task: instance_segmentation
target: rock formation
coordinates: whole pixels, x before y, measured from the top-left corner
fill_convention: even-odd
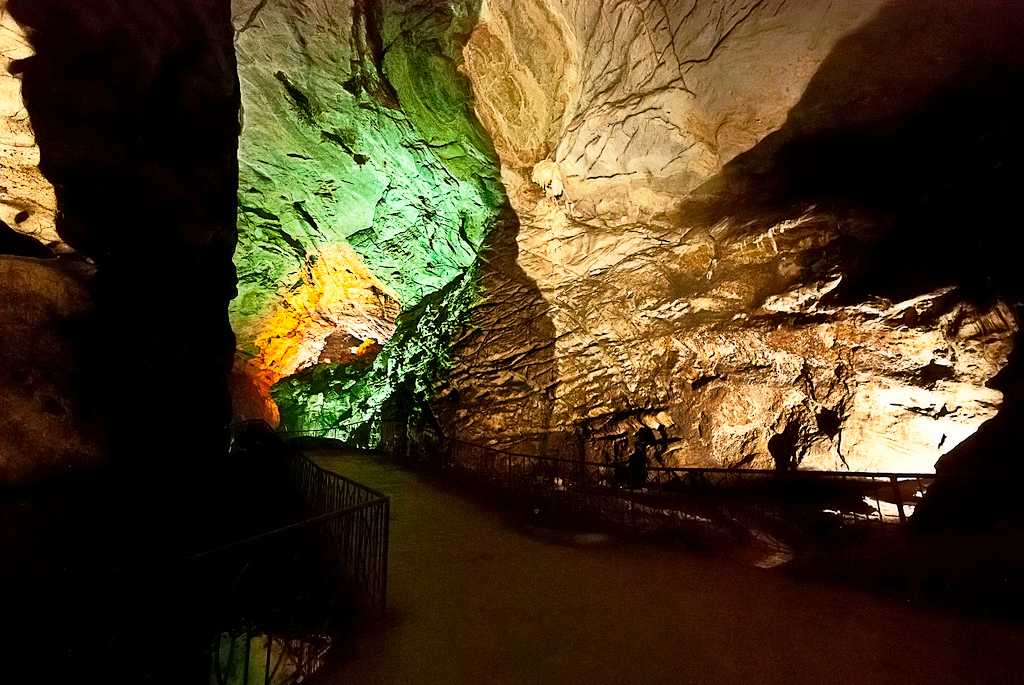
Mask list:
[[[473,114],[469,82],[456,70],[461,58],[459,36],[472,30],[476,15],[473,3],[397,2],[289,2],[235,1],[233,10],[243,100],[238,265],[239,295],[232,307],[232,321],[239,338],[240,368],[265,397],[269,385],[298,371],[300,376],[279,386],[274,395],[289,426],[346,424],[354,430],[376,415],[401,386],[425,401],[447,353],[448,338],[474,295],[474,272],[481,244],[506,203],[493,147]],[[380,360],[367,370],[364,358],[355,367],[322,353],[335,334],[353,338],[355,349],[382,346]]]
[[[33,51],[23,29],[6,10],[6,0],[0,3],[0,171],[0,220],[10,228],[44,243],[59,242],[55,225],[56,202],[52,185],[43,177],[39,167],[39,152],[21,93],[21,80],[18,74],[18,61],[31,56]]]
[[[1003,217],[1014,148],[1004,96],[1020,83],[1021,61],[1013,37],[1021,12],[1000,2],[748,0],[618,2],[585,0],[375,1],[235,0],[234,13],[244,108],[238,298],[232,311],[249,377],[270,385],[287,426],[330,426],[372,442],[372,426],[407,396],[431,404],[444,430],[455,437],[523,450],[611,458],[624,453],[641,424],[660,430],[668,440],[665,464],[924,471],[997,412],[1002,395],[986,384],[1006,363],[1018,325],[1015,268],[988,237]],[[323,352],[332,336],[343,336],[349,350],[381,345],[376,357],[333,359]],[[953,127],[962,138],[952,147],[937,144]]]
[[[85,319],[76,323],[73,350],[77,362],[59,370],[65,375],[32,385],[13,380],[1,389],[19,408],[37,401],[57,418],[21,427],[36,443],[34,455],[50,450],[37,475],[79,443],[67,436],[90,425],[110,438],[101,451],[127,463],[167,469],[159,481],[190,472],[180,462],[205,459],[221,451],[229,412],[227,381],[234,343],[227,319],[227,302],[233,297],[237,170],[238,86],[227,4],[209,0],[130,3],[112,1],[12,0],[3,3],[3,36],[19,46],[9,69],[18,79],[3,81],[3,95],[21,94],[39,153],[39,170],[54,189],[53,197],[33,167],[29,132],[23,112],[8,120],[4,141],[14,141],[19,157],[0,150],[5,168],[3,206],[30,212],[26,221],[13,217],[12,227],[46,241],[58,239],[77,254],[34,265],[12,260],[4,297],[40,314],[38,328],[54,325],[83,310]],[[52,376],[67,356],[64,330],[5,341],[5,356]],[[35,339],[54,345],[53,360],[39,360],[40,351],[20,348]],[[47,399],[49,382],[68,403],[57,410]],[[77,407],[83,411],[59,429],[53,424]],[[96,274],[86,280],[77,277],[81,268]],[[30,390],[34,399],[17,399]]]
[[[3,255],[0,259],[0,290],[5,294],[0,300],[0,389],[0,484],[18,484],[94,466],[103,461],[97,437],[82,418],[88,414],[71,370],[83,362],[75,327],[88,317],[91,307],[87,286],[89,276],[87,268],[76,272],[53,259],[45,260]]]

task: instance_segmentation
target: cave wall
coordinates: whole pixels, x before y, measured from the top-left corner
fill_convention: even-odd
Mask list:
[[[385,407],[396,401],[424,404],[446,364],[450,338],[476,294],[476,273],[485,236],[504,219],[507,203],[493,146],[473,112],[469,81],[458,71],[462,45],[477,20],[479,2],[252,1],[235,0],[233,10],[243,100],[238,265],[239,295],[232,305],[232,320],[239,337],[239,371],[236,383],[248,397],[262,397],[263,414],[291,428],[335,428],[350,438],[381,417]],[[330,339],[350,339],[348,354],[326,354]]]
[[[53,348],[81,350],[81,373],[10,394],[53,409],[46,396],[85,397],[63,426],[79,421],[111,427],[115,453],[134,451],[156,421],[190,426],[160,451],[191,453],[190,445],[210,445],[228,415],[223,381],[235,350],[224,304],[236,294],[232,257],[238,213],[237,295],[229,319],[239,333],[234,381],[239,416],[260,416],[292,427],[332,427],[364,441],[395,406],[430,404],[446,433],[524,450],[620,455],[642,424],[659,430],[668,441],[665,464],[926,470],[998,412],[1005,387],[991,381],[1009,359],[1020,317],[1016,238],[1005,232],[1019,147],[1012,122],[1021,77],[1020,8],[996,0],[735,0],[614,3],[581,0],[209,0],[126,6],[112,1],[10,0],[1,13],[6,74],[0,79],[3,248],[10,302],[38,301]],[[3,353],[27,365],[26,348],[10,335]],[[233,137],[242,126],[240,184]],[[11,327],[24,326],[17,307],[8,309]],[[48,301],[34,281],[55,283]]]
[[[12,235],[16,233],[42,243],[59,242],[55,224],[56,202],[52,185],[44,178],[39,168],[40,154],[21,93],[21,80],[17,72],[17,61],[33,55],[33,51],[23,29],[6,10],[6,0],[0,6],[0,134],[0,167],[3,181],[0,185],[0,220],[5,225],[0,227],[0,246],[10,246],[4,252],[15,252],[14,244],[25,246],[31,244]]]
[[[1014,253],[1016,241],[999,230],[1011,212],[994,190],[1007,187],[1017,146],[1007,132],[1020,62],[1010,26],[1020,26],[1020,11],[1003,3],[877,2],[733,2],[699,3],[505,2],[491,1],[464,52],[478,111],[495,140],[510,201],[519,219],[518,264],[539,289],[554,335],[519,342],[503,357],[501,374],[487,367],[489,352],[472,340],[457,349],[444,407],[448,429],[471,441],[492,441],[519,449],[576,452],[582,436],[589,456],[623,454],[641,424],[660,429],[669,440],[664,464],[930,471],[938,459],[997,413],[1002,394],[987,383],[1005,365],[1017,327],[1015,269],[1001,255]],[[497,331],[524,303],[499,296],[472,318],[472,330]],[[972,141],[955,150],[935,143],[953,128]],[[556,377],[530,378],[530,370],[553,363]],[[985,180],[962,178],[964,168],[975,169]],[[487,410],[495,402],[517,421]]]
[[[209,458],[221,449],[230,408],[226,382],[235,343],[227,320],[227,303],[233,296],[237,172],[238,90],[228,3],[217,0],[178,0],[156,3],[126,3],[113,0],[9,0],[4,8],[4,22],[15,22],[28,45],[9,68],[19,82],[24,108],[39,151],[39,172],[53,188],[53,228],[33,232],[47,240],[56,236],[65,255],[29,270],[59,284],[49,296],[39,291],[43,281],[26,285],[16,295],[60,315],[74,303],[67,340],[78,362],[63,369],[61,397],[72,399],[77,410],[62,429],[38,438],[38,451],[64,441],[67,431],[81,433],[87,425],[101,452],[129,463],[157,467]],[[24,115],[18,115],[18,134],[27,137]],[[88,272],[83,281],[54,275]],[[45,191],[34,199],[42,207],[49,201]],[[63,359],[60,345],[54,344],[54,359]],[[16,87],[8,80],[3,85],[5,94]],[[185,466],[167,470],[168,479]]]
[[[74,369],[83,361],[72,326],[90,317],[92,306],[88,291],[90,275],[87,268],[70,268],[54,260],[0,254],[0,327],[3,331],[0,346],[0,484],[20,484],[95,467],[103,462],[100,440],[93,427],[81,419],[88,413],[69,369]]]
[[[590,2],[586,0],[488,0],[484,2],[235,0],[234,15],[245,114],[242,144],[240,295],[232,310],[249,391],[290,427],[341,427],[345,436],[377,422],[396,405],[429,403],[446,434],[512,448],[610,458],[627,452],[642,424],[661,432],[665,464],[925,471],[998,412],[1003,394],[989,382],[1006,365],[1018,327],[1015,240],[1004,235],[1016,149],[1011,122],[1021,65],[1014,37],[1021,10],[994,0],[955,4],[935,0]],[[349,352],[324,354],[343,338]]]

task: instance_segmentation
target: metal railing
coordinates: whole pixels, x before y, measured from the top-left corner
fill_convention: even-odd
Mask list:
[[[288,469],[290,492],[299,495],[303,520],[204,552],[192,559],[206,633],[209,637],[210,681],[218,685],[288,685],[305,681],[324,665],[326,656],[357,616],[378,615],[384,610],[387,591],[389,499],[377,491],[319,467],[302,454],[290,451]]]
[[[527,454],[447,438],[432,429],[413,429],[402,422],[384,421],[380,427],[380,450],[403,462],[434,464],[455,476],[489,484],[522,497],[544,498],[546,508],[577,515],[589,515],[633,528],[660,528],[667,519],[734,520],[749,512],[790,522],[836,521],[844,525],[863,524],[905,524],[936,479],[936,474],[922,473],[746,469],[736,468],[652,466],[644,469],[641,483],[625,462],[600,462]],[[330,428],[288,434],[330,436]]]
[[[544,497],[551,503],[575,513],[595,512],[629,526],[653,525],[658,512],[672,511],[698,517],[711,517],[726,506],[756,509],[765,513],[833,516],[842,523],[905,524],[937,476],[931,473],[834,472],[803,470],[771,470],[657,466],[645,468],[639,483],[626,462],[608,463],[523,454],[456,440],[446,440],[435,447],[445,469],[457,475],[489,483],[525,496]]]
[[[357,587],[364,612],[379,613],[384,610],[386,601],[390,508],[390,499],[382,493],[336,473],[324,469],[306,457],[293,460],[290,472],[293,489],[302,493],[307,512],[314,515],[331,516],[343,515],[330,525],[338,562],[347,579]]]
[[[285,438],[294,438],[309,437],[322,438],[339,439],[343,438],[346,434],[341,428],[317,428],[315,429],[291,430],[285,430],[277,431],[278,435]]]

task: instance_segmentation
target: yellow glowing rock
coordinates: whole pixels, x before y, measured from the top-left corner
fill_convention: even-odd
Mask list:
[[[296,285],[282,291],[280,305],[261,322],[254,337],[255,355],[239,362],[240,372],[250,380],[245,392],[246,397],[259,395],[264,401],[262,417],[276,421],[276,408],[270,409],[269,389],[278,380],[317,362],[329,336],[341,332],[364,342],[354,351],[357,356],[391,336],[399,309],[398,295],[371,273],[350,246],[340,245],[325,245],[317,254],[309,257]],[[258,413],[258,402],[246,400],[251,413]],[[242,388],[246,383],[237,383],[236,387]]]
[[[366,353],[372,346],[376,345],[378,341],[373,338],[368,338],[363,341],[361,345],[352,352],[357,356],[360,356]]]

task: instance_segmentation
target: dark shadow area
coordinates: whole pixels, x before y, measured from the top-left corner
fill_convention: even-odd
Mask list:
[[[239,617],[284,630],[317,613],[307,609],[324,594],[329,575],[312,573],[316,547],[303,530],[262,543],[195,556],[306,519],[302,497],[288,488],[291,450],[271,429],[245,426],[236,431],[231,450],[200,471],[193,471],[194,485],[170,499],[165,484],[138,478],[138,471],[108,470],[0,493],[0,546],[0,580],[10,589],[0,626],[6,645],[22,657],[9,670],[15,682],[60,682],[76,678],[113,683],[196,683],[208,681],[208,648],[217,627],[232,628]]]
[[[222,447],[222,433],[230,414],[225,380],[233,354],[233,339],[227,320],[227,302],[234,295],[235,190],[237,183],[238,94],[228,0],[179,0],[157,3],[125,3],[112,0],[10,0],[7,11],[25,28],[36,54],[11,66],[22,78],[23,95],[40,148],[42,172],[57,190],[57,230],[63,240],[97,264],[93,289],[95,316],[81,325],[89,348],[80,383],[81,394],[90,398],[92,411],[109,424],[112,456],[134,465],[144,461],[202,459]],[[180,430],[153,441],[153,420],[174,422]]]
[[[113,466],[105,471],[0,494],[5,541],[0,577],[11,596],[4,606],[5,654],[19,654],[11,682],[60,682],[68,678],[114,682],[197,682],[193,676],[205,667],[188,632],[190,597],[179,563],[206,540],[221,539],[239,522],[225,519],[249,500],[224,456],[230,410],[226,384],[235,344],[227,319],[227,303],[234,293],[235,199],[237,182],[238,91],[229,0],[168,0],[154,3],[107,0],[9,0],[5,9],[24,28],[36,54],[14,63],[41,154],[40,169],[56,189],[58,234],[96,269],[86,284],[92,307],[74,322],[71,334],[77,357],[71,394],[80,413],[71,419],[108,437],[102,449]],[[45,256],[22,241],[18,249]]]
[[[0,220],[0,254],[39,258],[51,258],[55,256],[53,251],[34,238],[17,232],[4,222]]]

